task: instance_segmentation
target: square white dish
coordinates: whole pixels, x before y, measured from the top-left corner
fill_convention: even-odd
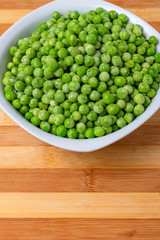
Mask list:
[[[0,41],[0,80],[2,80],[3,75],[6,70],[6,64],[11,57],[9,55],[9,48],[15,44],[21,38],[30,36],[35,29],[42,23],[50,19],[53,11],[58,11],[62,13],[67,10],[77,10],[81,13],[87,12],[92,9],[96,9],[97,7],[101,7],[107,10],[115,10],[119,13],[125,13],[129,18],[129,22],[142,25],[142,26],[147,37],[151,35],[155,35],[160,40],[160,34],[151,26],[143,20],[126,10],[110,3],[100,0],[83,0],[79,1],[71,0],[57,0],[41,7],[30,13],[21,19],[11,27],[1,36]],[[61,138],[45,132],[34,126],[25,119],[19,112],[14,109],[10,103],[6,100],[4,96],[2,82],[0,84],[0,106],[3,111],[19,125],[32,135],[54,146],[73,151],[86,152],[94,151],[109,145],[119,140],[129,134],[140,126],[146,121],[159,109],[160,105],[160,88],[151,103],[147,108],[145,112],[131,123],[125,127],[117,131],[106,136],[92,139],[83,139],[85,140]],[[157,51],[160,52],[160,41],[157,46]]]

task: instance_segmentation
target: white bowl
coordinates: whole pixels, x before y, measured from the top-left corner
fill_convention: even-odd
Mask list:
[[[155,35],[160,40],[160,34],[151,26],[143,20],[126,10],[110,3],[100,0],[82,0],[78,1],[72,0],[57,0],[41,7],[27,15],[20,20],[11,27],[1,36],[0,41],[0,79],[2,80],[3,75],[6,70],[6,64],[11,57],[9,55],[9,48],[15,44],[21,38],[30,36],[35,29],[42,23],[50,19],[52,12],[56,10],[62,13],[66,10],[78,10],[81,14],[89,10],[94,9],[98,7],[102,7],[107,10],[115,10],[119,13],[124,13],[129,17],[129,21],[135,24],[139,24],[143,26],[144,32],[147,36],[151,35]],[[160,105],[160,88],[151,103],[147,108],[145,112],[131,123],[125,127],[117,131],[106,136],[92,139],[78,140],[63,138],[47,133],[34,126],[26,120],[17,112],[5,98],[4,96],[2,83],[0,83],[0,106],[3,111],[19,125],[28,132],[43,141],[55,146],[65,149],[74,151],[85,152],[93,151],[104,147],[109,145],[119,140],[127,135],[136,129],[146,121],[159,109]],[[160,53],[160,41],[157,46],[157,49]]]

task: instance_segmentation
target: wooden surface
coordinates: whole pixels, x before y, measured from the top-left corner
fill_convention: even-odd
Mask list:
[[[0,240],[79,240],[83,239],[102,240],[160,240],[160,119],[160,110],[153,117],[137,130],[122,140],[110,146],[98,151],[90,153],[78,153],[62,150],[44,143],[27,133],[19,127],[0,110]],[[25,0],[21,1],[11,0],[0,0],[0,35],[9,28],[13,23],[32,10],[48,2],[48,0]],[[114,0],[111,2],[129,10],[144,19],[160,32],[160,0],[143,0],[139,1],[127,0]]]

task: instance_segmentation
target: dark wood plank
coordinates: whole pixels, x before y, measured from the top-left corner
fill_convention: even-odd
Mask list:
[[[160,240],[160,220],[151,219],[147,220],[135,219],[120,219],[116,220],[112,219],[0,219],[0,239],[4,240],[131,240]]]
[[[103,169],[42,169],[24,170],[26,169],[18,170],[7,170],[3,169],[5,170],[0,170],[0,192],[160,192],[160,169],[120,169],[109,169],[111,170]]]

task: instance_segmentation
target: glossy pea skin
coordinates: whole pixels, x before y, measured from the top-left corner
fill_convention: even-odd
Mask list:
[[[12,57],[11,61],[7,63],[7,70],[2,80],[6,100],[30,122],[35,126],[46,132],[62,137],[73,139],[87,139],[104,136],[124,127],[144,112],[147,107],[156,94],[159,88],[160,78],[160,53],[157,52],[156,47],[158,40],[155,36],[146,37],[143,32],[143,28],[139,24],[128,23],[128,17],[122,13],[118,14],[114,9],[107,12],[102,8],[98,7],[97,9],[91,10],[87,13],[81,14],[76,10],[72,11],[67,11],[62,15],[57,11],[52,12],[52,18],[45,23],[42,23],[31,36],[19,40],[16,45],[11,47],[9,51]]]

